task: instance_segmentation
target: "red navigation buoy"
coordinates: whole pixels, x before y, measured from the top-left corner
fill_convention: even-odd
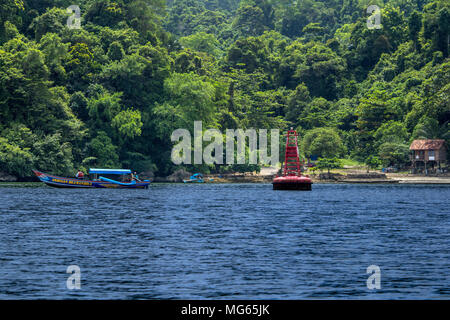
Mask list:
[[[284,167],[282,172],[282,176],[277,176],[272,182],[274,190],[311,190],[312,180],[307,176],[303,176],[301,173],[301,166],[299,158],[298,145],[297,139],[298,135],[296,131],[292,129],[287,132],[286,146]]]

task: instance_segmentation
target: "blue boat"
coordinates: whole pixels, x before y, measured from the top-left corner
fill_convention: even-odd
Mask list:
[[[93,176],[93,178],[89,180],[63,177],[53,175],[34,170],[33,171],[40,181],[51,187],[64,188],[103,188],[126,189],[147,189],[150,183],[150,180],[138,181],[134,180],[128,181],[117,181],[100,175],[117,175],[122,176],[127,175],[131,175],[132,171],[128,169],[94,169],[89,169],[89,174]]]
[[[191,176],[189,180],[183,180],[184,183],[204,183],[203,176],[201,173],[196,173]]]

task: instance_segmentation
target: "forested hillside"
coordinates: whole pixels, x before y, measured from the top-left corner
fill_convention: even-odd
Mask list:
[[[323,157],[344,157],[364,161],[371,156],[379,157],[386,166],[407,164],[409,142],[417,137],[449,139],[450,99],[450,2],[446,0],[394,0],[390,1],[342,0],[313,1],[307,0],[159,0],[0,0],[0,171],[20,177],[30,177],[32,168],[72,176],[78,168],[101,167],[130,167],[138,171],[152,171],[159,175],[169,175],[176,167],[170,160],[172,145],[170,134],[177,128],[193,129],[193,121],[202,120],[204,129],[265,128],[269,129],[295,127],[307,142],[302,152]],[[367,28],[369,4],[381,7],[381,29]],[[81,13],[81,29],[69,28],[66,21],[74,16],[65,9],[72,5],[78,5]],[[245,166],[228,168],[200,165],[189,170],[245,170]]]

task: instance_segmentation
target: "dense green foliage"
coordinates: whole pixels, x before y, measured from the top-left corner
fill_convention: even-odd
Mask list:
[[[73,0],[0,0],[0,171],[23,177],[30,176],[32,168],[63,174],[73,174],[78,167],[130,167],[140,171],[153,171],[160,175],[170,174],[175,168],[170,159],[172,145],[170,134],[177,128],[193,129],[193,121],[203,120],[203,129],[214,128],[221,130],[243,128],[269,129],[295,127],[306,140],[302,149],[305,155],[315,155],[325,158],[350,157],[376,167],[378,158],[386,165],[405,164],[408,160],[408,144],[417,137],[449,139],[450,97],[450,3],[445,0],[392,0],[388,1],[338,0],[317,1],[307,0],[171,0],[78,0],[81,11],[81,29],[70,29],[66,23],[71,14],[66,11]],[[381,7],[381,29],[367,29],[367,7],[375,3]],[[218,170],[217,166],[201,165],[194,170]]]
[[[330,170],[333,169],[341,168],[343,166],[342,165],[339,159],[335,158],[319,158],[317,162],[317,168],[321,170],[326,169],[328,170],[328,174],[330,174]]]

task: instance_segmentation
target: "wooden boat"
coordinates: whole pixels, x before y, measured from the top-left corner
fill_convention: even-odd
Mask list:
[[[203,176],[201,173],[197,173],[193,175],[187,180],[183,180],[184,183],[204,183]]]
[[[110,175],[127,175],[133,173],[128,169],[90,169],[89,174],[94,176],[93,180],[88,180],[73,178],[62,177],[49,174],[34,170],[33,171],[40,181],[51,187],[64,188],[103,188],[126,189],[147,189],[150,183],[148,180],[140,181],[118,181],[111,179],[102,176],[98,177],[99,174]]]

